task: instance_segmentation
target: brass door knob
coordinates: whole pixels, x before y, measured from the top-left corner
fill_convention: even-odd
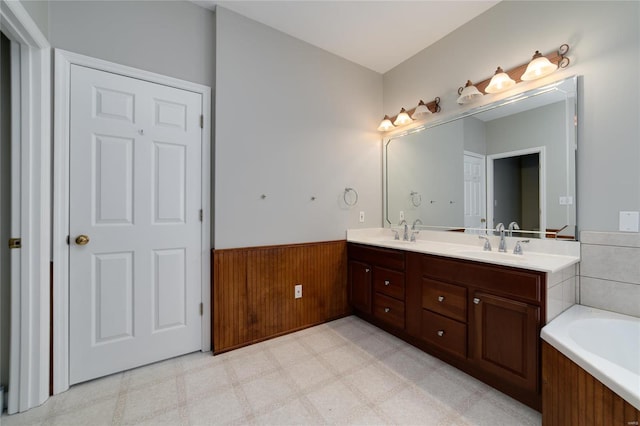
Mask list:
[[[79,235],[75,240],[76,244],[79,245],[86,245],[90,242],[90,238],[86,235]]]

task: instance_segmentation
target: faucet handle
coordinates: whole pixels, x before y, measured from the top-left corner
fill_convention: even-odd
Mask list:
[[[392,230],[394,233],[394,240],[399,240],[399,234],[397,230],[393,230],[392,228]]]
[[[523,250],[521,244],[529,243],[530,240],[526,239],[528,240],[521,240],[517,241],[513,251],[513,254],[519,255],[523,255]]]
[[[491,251],[492,249],[489,238],[485,236],[479,235],[479,239],[483,239],[485,240],[483,248],[484,251]]]
[[[419,232],[418,230],[414,230],[411,232],[410,241],[412,242],[416,242],[416,235],[420,233]]]

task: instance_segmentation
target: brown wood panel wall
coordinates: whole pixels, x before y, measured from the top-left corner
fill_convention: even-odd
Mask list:
[[[347,263],[346,240],[279,246],[213,250],[212,274],[213,280],[212,302],[213,310],[212,338],[215,354],[344,316],[350,312],[347,299]],[[303,298],[294,300],[294,284],[303,284]]]
[[[627,402],[549,344],[543,341],[542,378],[543,382],[542,407],[542,422],[544,426],[585,425],[618,425],[622,426],[637,425],[640,420],[640,411]]]

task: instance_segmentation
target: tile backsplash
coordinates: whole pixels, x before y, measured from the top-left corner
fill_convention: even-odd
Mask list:
[[[633,316],[640,317],[640,233],[626,233],[583,231],[580,233],[581,249],[581,261],[579,269],[579,304]]]
[[[547,278],[547,299],[546,322],[548,322],[573,305],[577,303],[577,278],[579,266],[574,264],[559,271],[549,274]]]

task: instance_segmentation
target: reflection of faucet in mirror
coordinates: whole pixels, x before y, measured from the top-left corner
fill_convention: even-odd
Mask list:
[[[510,237],[513,236],[513,230],[519,230],[520,228],[516,221],[514,221],[510,223],[508,227]]]
[[[499,223],[496,227],[496,231],[499,231],[500,235],[499,250],[499,252],[505,252],[507,251],[505,237],[505,228],[503,223]]]
[[[423,224],[421,220],[418,218],[416,219],[415,219],[412,225],[412,231],[410,239],[411,242],[415,242],[416,240],[416,236],[419,232],[419,230],[416,230],[416,225],[417,227],[418,223],[421,225]]]
[[[400,221],[399,226],[400,226],[404,225],[403,236],[403,241],[407,241],[409,240],[408,229],[408,225],[405,219],[404,219]]]

